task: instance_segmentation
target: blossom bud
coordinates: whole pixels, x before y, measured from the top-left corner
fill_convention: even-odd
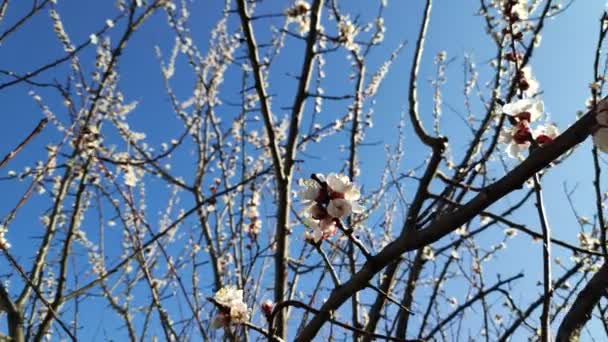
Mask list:
[[[261,304],[261,308],[263,312],[266,316],[270,316],[274,308],[274,303],[270,300],[266,300]]]

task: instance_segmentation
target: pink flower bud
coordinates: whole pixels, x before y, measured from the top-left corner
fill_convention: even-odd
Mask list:
[[[269,316],[272,312],[274,307],[274,303],[270,300],[266,300],[261,304],[261,308],[265,315]]]

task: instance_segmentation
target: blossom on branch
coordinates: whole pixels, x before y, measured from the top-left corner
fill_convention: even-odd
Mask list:
[[[559,134],[557,127],[551,124],[546,126],[541,125],[532,130],[530,124],[538,119],[544,111],[544,105],[542,101],[534,99],[521,99],[514,102],[506,104],[502,107],[502,111],[509,116],[509,120],[513,127],[503,129],[499,137],[499,142],[507,145],[507,153],[509,157],[518,159],[521,152],[529,148],[532,142],[541,147],[553,141]]]
[[[533,96],[537,94],[539,90],[539,82],[534,78],[530,65],[522,68],[521,72],[519,74],[518,84],[520,89],[529,96]]]
[[[287,26],[291,23],[297,23],[299,32],[302,35],[306,34],[309,30],[310,20],[309,14],[310,8],[310,4],[304,0],[297,0],[292,7],[289,7],[285,12],[287,19]]]
[[[314,179],[301,179],[299,183],[302,187],[299,192],[302,203],[309,205],[314,204],[319,204],[326,209],[328,214],[332,217],[339,218],[349,215],[351,213],[361,213],[365,208],[358,203],[360,196],[360,191],[350,180],[346,175],[331,173],[326,178],[321,174],[314,175]]]
[[[533,137],[537,144],[542,146],[551,142],[559,135],[559,131],[556,125],[551,124],[546,126],[538,126],[533,132]]]
[[[358,203],[360,196],[360,191],[350,180],[346,175],[331,173],[326,178],[321,174],[315,174],[309,179],[302,179],[298,182],[302,188],[299,191],[299,195],[302,202],[307,206],[303,213],[303,220],[306,226],[312,229],[312,233],[307,233],[307,239],[317,243],[323,239],[327,238],[336,232],[339,219],[354,213],[363,213],[364,207]]]
[[[311,217],[304,217],[304,223],[308,228],[312,229],[312,232],[307,232],[305,236],[306,240],[316,243],[322,240],[330,237],[336,233],[337,229],[336,222],[332,217],[326,215],[322,218],[318,219]]]
[[[229,285],[221,288],[215,295],[213,299],[220,308],[220,313],[214,318],[213,325],[216,328],[226,326],[231,323],[236,324],[240,324],[248,321],[249,319],[250,311],[243,299],[243,290],[239,290],[234,286]]]
[[[499,137],[499,142],[508,145],[506,150],[509,157],[517,159],[522,151],[526,150],[530,145],[530,139],[531,133],[528,125],[524,120],[523,122],[519,122],[514,126],[510,128],[503,129]]]
[[[274,304],[270,299],[269,301],[268,299],[261,303],[261,308],[263,312],[266,316],[270,316],[271,315],[274,308]]]
[[[514,118],[517,122],[526,121],[529,123],[536,121],[544,111],[544,105],[543,101],[535,99],[522,99],[506,104],[502,107],[502,111],[506,114]]]
[[[338,39],[339,43],[344,45],[346,49],[355,52],[359,52],[359,45],[355,42],[355,38],[359,32],[356,26],[352,23],[348,17],[343,17],[338,23],[338,28],[339,34]]]

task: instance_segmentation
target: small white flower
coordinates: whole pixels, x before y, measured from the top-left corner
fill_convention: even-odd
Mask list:
[[[338,198],[338,199],[331,200],[327,208],[327,211],[329,215],[336,218],[340,218],[346,216],[351,212],[352,208],[351,202],[345,199]]]
[[[428,246],[426,246],[423,248],[422,255],[422,259],[425,260],[430,261],[435,260],[435,256],[432,247]]]
[[[460,259],[460,256],[457,250],[456,249],[452,249],[450,253],[450,256],[454,259]]]
[[[312,230],[312,232],[308,232],[304,235],[307,240],[311,240],[316,243],[331,236],[335,234],[337,230],[337,227],[333,219],[329,217],[320,220],[316,220],[310,217],[304,217],[304,224]]]
[[[134,167],[130,165],[128,165],[125,170],[124,177],[124,184],[130,187],[135,187],[138,180]]]
[[[91,34],[89,37],[90,41],[90,43],[94,45],[98,44],[98,38],[95,34]]]
[[[463,236],[467,234],[467,227],[468,226],[464,225],[455,230],[454,232],[456,235]]]
[[[331,173],[327,176],[327,184],[330,189],[330,202],[327,209],[329,214],[334,217],[339,218],[347,215],[351,213],[361,213],[365,208],[357,202],[360,198],[360,191],[350,180],[347,176],[339,174]]]
[[[2,225],[0,225],[0,248],[3,249],[9,249],[11,246],[10,242],[6,239],[6,235],[8,232],[8,230],[6,226]]]
[[[318,198],[320,194],[321,187],[318,182],[312,179],[300,179],[299,184],[302,188],[298,191],[301,201],[306,204],[314,202]]]
[[[233,303],[230,307],[230,317],[232,322],[236,324],[244,323],[245,322],[249,320],[249,310],[247,306],[244,302],[240,301],[242,302],[237,302]]]
[[[546,126],[538,126],[532,133],[533,137],[539,145],[543,145],[548,143],[552,141],[559,135],[559,131],[556,125],[550,124]]]
[[[507,235],[509,237],[513,237],[517,235],[517,230],[514,228],[508,228],[504,230],[505,235]]]
[[[516,118],[520,121],[525,121],[532,122],[539,118],[544,111],[544,105],[543,101],[534,99],[522,99],[506,104],[502,107],[502,111],[507,114]]]
[[[358,30],[348,17],[343,17],[338,24],[338,30],[339,32],[338,41],[342,44],[349,50],[355,52],[359,52],[359,46],[354,40],[356,36],[359,32]]]
[[[523,77],[525,80],[527,87],[525,90],[526,95],[531,96],[532,96],[538,93],[539,89],[539,84],[537,80],[535,78],[532,73],[532,70],[530,66],[527,66],[521,69]]]
[[[227,317],[225,313],[221,313],[214,319],[214,326],[218,327],[230,322],[237,324],[243,323],[249,320],[250,311],[243,299],[243,290],[239,290],[234,286],[229,285],[221,288],[214,296],[215,302],[229,310],[229,317]]]
[[[346,196],[351,196],[347,199],[352,200],[358,199],[360,195],[357,190],[349,179],[348,176],[340,174],[330,173],[327,178],[327,183],[333,192],[343,193]]]
[[[512,7],[511,13],[517,15],[517,17],[521,20],[526,20],[528,17],[528,10],[526,6],[526,1],[520,1]]]
[[[526,149],[531,145],[528,139],[530,135],[529,127],[525,121],[517,124],[517,125],[504,129],[500,134],[499,138],[499,142],[507,145],[506,149],[508,156],[515,159],[519,158],[520,153]]]
[[[301,0],[297,0],[294,5],[286,10],[285,14],[287,18],[287,24],[296,23],[298,26],[299,33],[302,35],[306,34],[309,30],[310,20],[309,11],[310,13],[310,5],[307,1]]]

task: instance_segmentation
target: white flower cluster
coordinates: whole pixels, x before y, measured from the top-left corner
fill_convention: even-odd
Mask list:
[[[302,35],[306,34],[309,30],[310,22],[310,18],[309,13],[310,9],[310,5],[307,1],[303,0],[297,0],[294,5],[288,8],[285,12],[287,19],[287,25],[295,22],[298,26],[299,33]]]
[[[247,231],[252,237],[256,237],[261,232],[261,228],[262,224],[259,211],[260,199],[260,195],[259,191],[253,192],[250,200],[247,205],[246,212],[245,210],[245,215],[250,221],[247,227]]]
[[[220,313],[214,318],[213,325],[216,328],[226,326],[231,323],[235,324],[239,324],[249,321],[250,311],[243,299],[243,290],[239,290],[234,286],[224,286],[218,291],[216,293],[214,297],[215,302],[220,306]]]
[[[7,249],[11,247],[11,245],[6,238],[6,234],[8,231],[7,227],[3,225],[0,225],[0,248],[5,249]]]
[[[499,138],[499,142],[507,144],[507,154],[513,158],[519,158],[520,153],[529,147],[532,139],[540,146],[547,144],[554,140],[559,133],[556,125],[538,126],[532,130],[530,128],[530,123],[538,119],[544,111],[544,105],[542,101],[535,99],[522,99],[507,104],[502,107],[502,112],[510,116],[512,127],[503,130]]]
[[[71,42],[66,32],[62,21],[59,14],[55,9],[51,9],[49,12],[52,22],[53,20],[53,25],[54,31],[63,46],[65,51],[68,53],[74,52],[75,48]]]
[[[379,44],[384,40],[386,29],[383,17],[378,17],[375,23],[376,29],[376,31],[372,39],[372,44]]]
[[[323,239],[327,238],[335,233],[337,229],[337,220],[352,213],[361,213],[365,208],[358,203],[360,196],[359,190],[346,175],[331,173],[326,178],[321,174],[316,174],[310,179],[301,179],[299,183],[302,187],[299,192],[300,197],[303,203],[307,206],[303,213],[305,225],[312,229],[312,233],[307,233],[306,238],[317,243]]]
[[[422,259],[428,261],[433,261],[435,260],[435,256],[434,251],[432,248],[432,247],[427,245],[426,247],[425,245],[422,251]]]
[[[124,184],[130,187],[135,187],[137,184],[138,179],[137,174],[134,167],[131,165],[126,165],[124,168]]]
[[[507,0],[503,1],[507,15],[516,18],[520,20],[525,20],[529,17],[529,12],[527,6],[528,0]]]
[[[343,45],[349,50],[355,52],[355,53],[359,51],[359,45],[355,42],[355,38],[359,32],[359,31],[349,18],[350,17],[342,17],[338,24],[338,32],[339,30],[338,42]]]

